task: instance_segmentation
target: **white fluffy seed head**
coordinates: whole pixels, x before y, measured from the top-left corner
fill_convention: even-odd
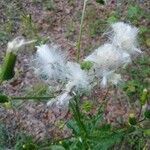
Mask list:
[[[34,61],[35,66],[35,70],[38,75],[44,76],[48,79],[53,80],[65,80],[65,71],[66,55],[63,53],[61,51],[57,45],[53,44],[50,45],[44,44],[45,45],[37,46],[37,50]]]
[[[112,36],[111,34],[110,39],[114,45],[120,49],[124,50],[125,51],[130,54],[135,54],[133,53],[141,52],[140,49],[137,48],[137,45],[138,41],[137,43],[138,28],[132,26],[123,22],[117,22],[119,23],[115,23],[111,25],[112,29]]]
[[[13,40],[9,42],[8,43],[7,48],[7,52],[13,52],[15,55],[17,52],[22,46],[27,45],[31,43],[35,42],[35,40],[29,41],[25,40],[23,37],[19,36],[17,37]]]
[[[85,72],[85,71],[81,69],[79,64],[74,62],[67,62],[66,68],[67,66],[67,72],[66,77],[68,81],[68,83],[66,87],[67,89],[68,90],[74,87],[76,91],[77,90],[88,90],[90,87],[89,78],[87,74],[87,72]]]
[[[114,45],[107,43],[97,49],[90,55],[85,59],[85,60],[89,61],[94,62],[95,65],[94,66],[97,71],[96,72],[98,71],[98,74],[103,76],[103,74],[107,74],[105,73],[116,69],[122,65],[127,63],[130,62],[130,55],[122,51],[117,49]]]
[[[103,77],[101,83],[101,87],[104,88],[105,88],[109,85],[117,85],[122,81],[121,76],[122,75],[114,73],[114,71],[112,71],[108,73],[104,76]]]
[[[69,102],[72,97],[70,96],[69,92],[65,92],[59,95],[55,98],[47,102],[47,106],[51,106],[52,107],[54,105],[59,108],[68,108]]]

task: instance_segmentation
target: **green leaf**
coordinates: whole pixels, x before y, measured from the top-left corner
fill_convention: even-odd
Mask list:
[[[28,143],[26,144],[25,144],[22,146],[23,150],[37,150],[36,145],[32,143]]]
[[[144,134],[148,136],[150,136],[150,129],[146,129],[145,131],[144,129]]]
[[[118,21],[118,18],[117,17],[113,15],[114,16],[110,16],[107,20],[108,24],[110,24],[114,23]]]
[[[66,149],[62,146],[58,145],[52,145],[54,146],[50,146],[49,150],[64,150]]]
[[[1,95],[0,93],[0,103],[5,103],[9,101],[9,97],[5,96],[7,95]]]
[[[76,135],[78,135],[80,131],[78,126],[77,125],[76,121],[72,120],[69,120],[67,123],[67,127],[73,130],[73,133]]]
[[[102,134],[105,136],[99,137],[98,138],[99,142],[95,143],[93,149],[94,150],[100,150],[98,149],[103,150],[107,150],[113,146],[115,144],[119,143],[121,141],[124,134],[121,132],[108,133],[106,132],[107,133],[103,132],[106,134]]]
[[[102,4],[104,5],[105,3],[105,1],[103,0],[96,0],[97,3]]]
[[[85,112],[89,112],[92,108],[93,107],[93,103],[90,101],[84,101],[84,102],[81,107],[82,107],[82,108]]]
[[[146,118],[150,119],[150,110],[146,110],[144,113],[145,118]]]
[[[133,19],[140,17],[141,13],[141,11],[140,7],[136,6],[130,6],[128,9],[128,17],[131,18],[135,18]]]
[[[85,61],[81,63],[81,69],[83,70],[87,70],[87,71],[91,69],[93,65],[94,64],[90,61]]]

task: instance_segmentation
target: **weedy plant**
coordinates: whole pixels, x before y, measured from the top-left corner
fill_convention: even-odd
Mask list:
[[[54,150],[58,149],[62,149],[74,150],[78,149],[85,150],[92,150],[125,149],[126,147],[129,149],[140,149],[148,147],[148,136],[150,136],[150,131],[146,124],[150,118],[149,95],[147,81],[143,81],[142,77],[146,80],[148,80],[149,73],[149,69],[139,68],[142,70],[141,74],[135,75],[137,71],[138,66],[129,69],[131,76],[134,80],[128,81],[124,88],[129,96],[137,95],[140,105],[140,112],[138,115],[134,113],[129,114],[127,122],[123,122],[120,126],[113,126],[105,121],[104,116],[104,112],[107,102],[106,100],[99,106],[96,114],[90,115],[85,114],[81,109],[80,104],[80,100],[86,93],[90,93],[93,88],[97,84],[103,88],[106,88],[110,85],[118,85],[122,79],[120,72],[127,66],[133,62],[137,64],[134,60],[137,56],[141,56],[143,52],[139,49],[137,38],[139,29],[129,24],[122,22],[118,22],[111,24],[111,31],[105,34],[108,36],[108,41],[96,49],[82,60],[80,58],[81,43],[84,19],[87,0],[85,0],[84,3],[81,21],[79,36],[77,43],[77,62],[69,61],[67,54],[64,53],[59,46],[53,43],[49,44],[43,44],[36,46],[37,50],[33,58],[33,69],[36,75],[40,77],[46,83],[57,92],[60,93],[54,98],[50,97],[43,97],[43,89],[38,96],[29,97],[10,97],[3,94],[0,95],[0,102],[7,104],[14,99],[52,99],[46,103],[49,108],[56,107],[66,109],[70,108],[73,116],[72,120],[68,121],[67,125],[72,131],[72,136],[65,139],[56,140],[45,142],[40,147],[38,142],[33,142],[31,138],[24,138],[24,136],[19,138],[14,146],[16,150],[19,149],[50,149]],[[14,77],[14,69],[17,57],[17,55],[22,47],[36,41],[28,41],[19,37],[8,43],[8,47],[6,52],[6,56],[0,72],[0,79],[1,83]],[[145,62],[146,57],[139,60],[140,64],[144,66],[148,61]],[[136,140],[133,139],[136,135]],[[141,83],[145,82],[145,84]]]

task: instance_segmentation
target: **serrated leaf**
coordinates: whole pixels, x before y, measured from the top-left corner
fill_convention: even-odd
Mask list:
[[[78,127],[76,122],[73,120],[69,120],[67,123],[67,127],[71,129],[72,129],[74,134],[79,134],[79,127]]]
[[[123,134],[124,133],[118,133],[120,132],[116,133],[118,132],[114,133],[110,133],[110,134],[106,132],[102,137],[98,137],[99,142],[96,144],[95,145],[93,148],[93,150],[99,150],[97,149],[104,150],[108,150],[108,148],[109,148],[115,144],[120,142],[122,138]]]

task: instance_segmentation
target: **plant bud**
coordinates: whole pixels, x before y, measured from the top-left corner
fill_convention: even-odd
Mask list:
[[[144,89],[142,95],[140,99],[141,105],[145,105],[148,99],[148,90],[146,89]]]
[[[14,69],[16,62],[17,57],[14,53],[10,52],[7,52],[5,57],[4,60],[4,64],[3,64],[0,76],[0,80],[2,81],[11,79],[12,77],[13,79],[15,72],[14,74]]]
[[[136,125],[137,123],[137,121],[134,114],[132,112],[129,116],[129,124],[132,125]]]

